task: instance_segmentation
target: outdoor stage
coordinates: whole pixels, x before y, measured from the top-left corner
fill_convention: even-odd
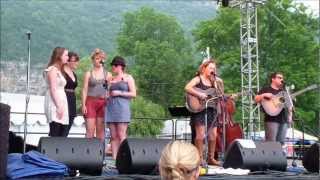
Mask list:
[[[306,180],[311,180],[315,179],[318,180],[320,176],[319,175],[318,173],[309,173],[303,168],[301,160],[296,160],[297,166],[296,168],[292,168],[292,159],[288,159],[288,166],[287,171],[284,172],[280,171],[270,171],[272,170],[264,171],[259,171],[251,172],[247,175],[236,175],[222,174],[204,175],[199,177],[200,180],[221,179],[232,180],[261,179],[265,179],[292,180],[296,180],[301,179]],[[88,176],[82,175],[75,177],[67,177],[64,179],[94,180],[92,179],[101,180],[108,179],[131,180],[138,179],[143,180],[151,180],[160,179],[160,175],[143,175],[133,174],[123,175],[125,174],[119,175],[107,175],[104,167],[104,171],[101,176]],[[215,167],[211,167],[209,168],[213,168]],[[216,167],[214,168],[218,168],[220,167]]]

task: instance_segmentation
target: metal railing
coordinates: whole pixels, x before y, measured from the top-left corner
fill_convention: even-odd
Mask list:
[[[181,133],[183,134],[183,138],[177,138],[177,126],[178,122],[182,121],[189,122],[189,120],[185,118],[180,118],[182,119],[176,118],[160,118],[142,117],[133,117],[132,120],[144,120],[161,121],[165,122],[166,121],[171,121],[171,139],[174,140],[189,140],[189,139],[186,135],[186,133]],[[48,133],[49,132],[30,131],[30,133],[27,129],[27,135],[33,134],[37,135],[47,135]],[[69,135],[71,136],[76,135],[81,135],[85,136],[85,132],[81,133],[77,133],[70,131]],[[38,115],[45,116],[45,114],[43,113],[34,113],[30,112],[26,114],[29,116],[30,115]],[[14,133],[19,135],[22,134],[23,136],[24,132],[24,131],[11,131]],[[26,113],[24,112],[12,112],[9,114],[19,114],[23,115]],[[161,134],[159,134],[155,136],[157,137],[161,137]],[[20,125],[24,127],[25,126],[24,122]],[[80,114],[78,114],[77,117],[79,116],[83,116]],[[29,120],[27,117],[27,123],[27,125]],[[73,125],[72,128],[74,125],[73,123]]]

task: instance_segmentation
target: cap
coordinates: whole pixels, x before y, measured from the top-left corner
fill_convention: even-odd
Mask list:
[[[115,57],[114,57],[111,63],[111,65],[120,65],[124,67],[126,66],[126,64],[124,58],[120,57],[122,56],[117,56]]]

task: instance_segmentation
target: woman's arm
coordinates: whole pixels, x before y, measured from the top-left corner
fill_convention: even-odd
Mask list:
[[[207,98],[207,95],[206,94],[195,90],[194,87],[198,84],[200,83],[200,78],[201,77],[197,76],[195,77],[190,81],[189,81],[185,87],[185,91],[190,94],[194,96],[201,98],[199,99],[203,99]]]
[[[129,89],[129,91],[127,92],[121,92],[120,96],[128,97],[132,98],[136,97],[136,89],[135,82],[132,76],[130,75],[126,75],[128,76],[127,78]]]
[[[89,71],[85,73],[83,80],[82,96],[82,113],[85,115],[87,112],[86,105],[85,107],[87,95],[88,89],[88,85],[90,76],[90,72]]]
[[[48,77],[49,89],[50,95],[52,99],[54,104],[55,104],[57,113],[57,117],[58,119],[62,119],[64,112],[63,104],[62,103],[57,92],[57,86],[58,70],[55,68],[53,68],[48,71]]]

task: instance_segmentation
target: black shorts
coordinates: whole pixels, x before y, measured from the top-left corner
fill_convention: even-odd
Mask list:
[[[198,113],[193,113],[191,114],[190,123],[191,126],[196,124],[205,125],[205,116],[207,112],[207,122],[208,127],[216,127],[218,126],[217,115],[217,110],[214,108],[209,108],[206,110],[204,110]]]

